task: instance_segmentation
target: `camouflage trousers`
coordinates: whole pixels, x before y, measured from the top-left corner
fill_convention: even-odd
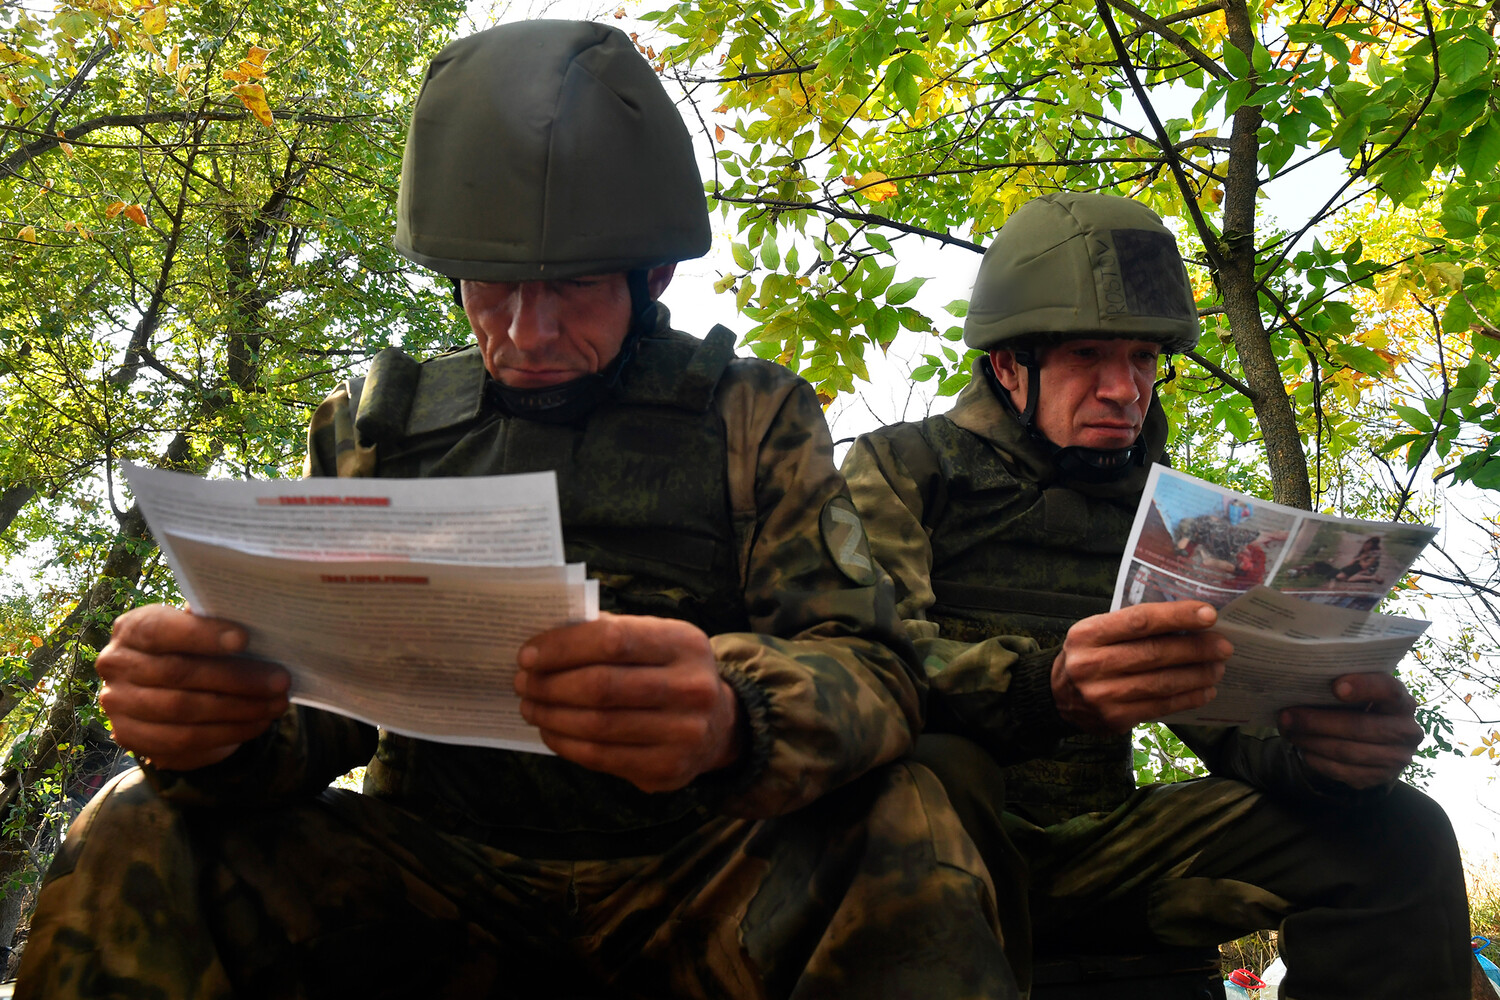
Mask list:
[[[999,900],[1008,956],[1023,986],[1030,982],[1030,942],[1037,953],[1126,952],[1219,944],[1261,929],[1275,929],[1287,971],[1280,996],[1297,1000],[1469,1000],[1468,899],[1456,839],[1441,807],[1411,787],[1399,784],[1386,795],[1326,806],[1280,801],[1237,781],[1213,778],[1141,788],[1114,812],[1086,814],[1043,829],[1003,810],[1003,772],[985,752],[960,736],[923,736],[913,757],[937,773],[990,869]]]
[[[415,816],[363,795],[329,789],[314,801],[276,808],[180,809],[165,802],[138,771],[110,784],[79,817],[46,878],[25,953],[16,997],[299,998],[456,997],[1017,997],[1000,949],[992,891],[976,852],[933,776],[922,768],[898,763],[881,769],[793,814],[761,822],[716,818],[660,855],[622,859],[554,861],[524,858],[438,831]]]

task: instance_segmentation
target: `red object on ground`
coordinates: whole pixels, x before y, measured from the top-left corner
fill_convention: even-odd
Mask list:
[[[1264,988],[1267,984],[1255,974],[1244,968],[1240,968],[1232,971],[1229,976],[1229,981],[1235,985],[1248,988]]]

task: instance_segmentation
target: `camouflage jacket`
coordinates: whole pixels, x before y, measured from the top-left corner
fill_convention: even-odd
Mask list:
[[[699,391],[701,413],[665,412],[674,387],[703,375],[701,342],[669,329],[664,311],[616,391],[580,428],[547,431],[569,437],[531,454],[557,456],[567,557],[586,560],[601,584],[602,606],[686,618],[708,631],[722,674],[740,697],[750,731],[743,759],[725,772],[705,775],[681,792],[651,796],[618,779],[555,758],[474,747],[452,747],[380,733],[340,716],[296,706],[273,731],[225,762],[166,789],[184,798],[305,795],[374,755],[365,787],[449,829],[522,854],[586,857],[653,852],[719,812],[760,818],[793,810],[907,750],[920,724],[924,681],[897,623],[890,582],[873,564],[840,474],[818,402],[807,383],[774,364],[726,356]],[[518,471],[508,442],[540,432],[486,402],[482,365],[439,394],[441,419],[412,412],[406,427],[423,432],[373,447],[355,432],[360,382],[342,385],[319,408],[311,423],[307,474],[377,475],[484,474]],[[642,540],[661,542],[677,517],[664,492],[720,497],[720,511],[701,518],[718,539],[705,542],[698,570],[669,581],[673,568],[641,552]],[[589,431],[604,423],[616,428],[613,449],[591,447]],[[654,477],[671,475],[681,465],[681,486]]]
[[[1007,802],[1044,825],[1083,812],[1111,809],[1129,795],[1134,783],[1129,737],[1079,735],[1059,717],[1051,695],[1050,670],[1068,626],[1081,617],[1106,611],[1133,514],[1145,483],[1145,467],[1114,484],[1063,484],[1051,459],[1001,404],[979,369],[950,412],[920,422],[889,426],[857,439],[843,466],[877,559],[896,581],[899,614],[922,659],[932,687],[929,715],[931,728],[961,732],[985,746],[1007,767]],[[1177,732],[1214,772],[1288,795],[1320,795],[1324,790],[1275,731],[1177,727]],[[1153,405],[1145,430],[1150,460],[1161,461],[1167,428],[1159,406]]]

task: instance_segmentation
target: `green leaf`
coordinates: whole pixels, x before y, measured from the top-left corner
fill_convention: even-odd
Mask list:
[[[969,309],[969,300],[965,299],[954,299],[943,308],[952,316],[961,319],[966,317]]]
[[[874,248],[885,253],[892,253],[892,247],[888,239],[879,233],[868,229],[864,234],[866,241]]]
[[[780,254],[774,238],[766,238],[761,247],[761,262],[768,269],[774,271],[779,268],[781,261]]]
[[[817,298],[810,298],[806,304],[808,312],[826,331],[839,330],[844,324],[842,319],[835,310],[822,300]]]
[[[872,266],[874,262],[868,259],[864,266],[868,268],[862,288],[863,293],[870,298],[874,298],[884,293],[890,285],[896,270],[896,265],[892,264],[884,268]]]
[[[893,341],[899,332],[900,326],[900,318],[896,309],[889,306],[883,306],[874,313],[870,321],[865,324],[866,331],[877,344],[888,344]]]
[[[893,94],[908,114],[914,113],[920,101],[920,88],[918,82],[902,62],[892,63],[888,77],[889,85]]]
[[[886,302],[891,305],[900,305],[911,300],[922,286],[928,279],[924,277],[916,277],[889,287],[885,294]]]
[[[1477,181],[1489,180],[1500,160],[1500,118],[1492,117],[1484,123],[1477,126],[1460,140],[1457,156],[1457,162],[1467,178]]]
[[[746,271],[752,270],[756,264],[749,248],[737,242],[731,242],[731,249],[732,257],[737,266]]]
[[[1458,372],[1455,381],[1458,386],[1470,388],[1481,388],[1489,381],[1491,374],[1491,368],[1488,360],[1482,356],[1476,356],[1462,369]]]
[[[1236,80],[1243,81],[1250,77],[1252,70],[1251,62],[1247,59],[1241,50],[1232,44],[1226,43],[1223,48],[1222,58],[1225,67]]]
[[[946,397],[955,395],[970,383],[971,374],[967,370],[945,377],[940,383],[937,392],[938,396]]]
[[[1440,64],[1443,75],[1452,83],[1461,83],[1470,80],[1486,69],[1492,57],[1492,51],[1485,45],[1472,39],[1463,39],[1454,44],[1442,47],[1440,54]]]
[[[1396,404],[1391,407],[1394,411],[1412,427],[1426,434],[1431,432],[1433,428],[1432,422],[1426,413],[1413,407]]]

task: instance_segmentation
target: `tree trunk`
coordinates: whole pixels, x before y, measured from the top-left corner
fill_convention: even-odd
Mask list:
[[[1258,131],[1263,121],[1258,105],[1244,104],[1233,115],[1225,191],[1219,284],[1237,355],[1248,385],[1266,451],[1275,502],[1304,509],[1311,509],[1311,491],[1306,458],[1297,422],[1260,310],[1256,277],[1255,202],[1258,189]],[[1229,0],[1224,7],[1229,42],[1239,49],[1250,64],[1256,40],[1245,0]]]
[[[7,531],[14,520],[27,503],[37,495],[36,489],[25,484],[18,484],[6,488],[0,492],[0,535]]]

